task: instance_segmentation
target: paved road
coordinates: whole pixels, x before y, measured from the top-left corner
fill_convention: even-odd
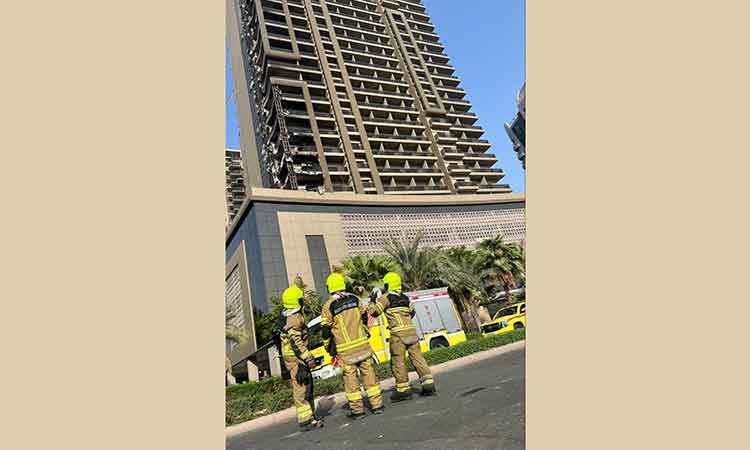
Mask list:
[[[404,449],[427,450],[439,449],[452,450],[516,450],[525,448],[525,387],[524,350],[520,349],[477,362],[465,367],[436,375],[439,396],[424,398],[416,395],[413,400],[392,404],[388,400],[390,392],[385,393],[386,411],[380,416],[370,415],[352,422],[343,415],[347,412],[341,407],[329,412],[323,428],[303,433],[297,431],[296,423],[292,421],[227,438],[227,450],[318,450],[385,450]],[[322,405],[318,410],[323,411],[327,408]]]

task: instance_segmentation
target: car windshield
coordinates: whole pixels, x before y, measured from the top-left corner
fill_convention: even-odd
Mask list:
[[[496,314],[494,318],[496,319],[505,316],[507,316],[515,314],[516,308],[517,307],[509,307],[511,308],[507,308],[499,310]]]

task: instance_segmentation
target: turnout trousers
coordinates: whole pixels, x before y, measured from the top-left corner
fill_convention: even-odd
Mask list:
[[[312,379],[309,380],[309,384],[306,385],[298,383],[296,376],[299,370],[300,359],[285,357],[284,360],[285,365],[290,374],[291,380],[293,398],[296,410],[298,423],[301,425],[311,421],[314,414],[314,403]]]
[[[408,352],[412,362],[419,376],[422,386],[433,385],[433,379],[428,365],[421,351],[419,342],[416,336],[406,338],[393,334],[391,334],[390,346],[392,369],[396,384],[396,390],[403,393],[408,392],[410,388],[406,363],[406,353]]]
[[[374,365],[371,358],[367,358],[362,361],[354,363],[343,362],[343,379],[346,395],[350,408],[353,413],[364,413],[363,395],[360,389],[360,383],[357,372],[359,371],[361,375],[361,384],[364,388],[372,409],[378,409],[383,406],[382,399],[382,390],[375,374]]]

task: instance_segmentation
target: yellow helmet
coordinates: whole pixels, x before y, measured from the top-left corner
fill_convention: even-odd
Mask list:
[[[283,292],[282,299],[282,306],[287,309],[295,309],[301,307],[300,301],[304,296],[304,292],[296,285],[292,285]]]
[[[346,288],[346,282],[344,277],[342,274],[334,272],[327,279],[327,287],[329,294],[331,294],[340,291],[344,291]]]
[[[402,289],[402,284],[401,277],[396,272],[390,272],[385,275],[382,282],[386,285],[386,289],[390,291],[397,291]]]

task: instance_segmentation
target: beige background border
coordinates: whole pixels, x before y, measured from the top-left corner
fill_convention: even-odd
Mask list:
[[[527,449],[750,449],[746,428],[748,396],[747,268],[749,224],[747,202],[749,71],[747,54],[749,6],[740,2],[631,1],[619,2],[527,0],[527,106],[529,111],[527,173],[527,227],[529,318],[527,354]]]
[[[18,2],[2,10],[2,153],[3,232],[2,393],[4,417],[0,448],[219,449],[224,443],[221,333],[223,281],[224,12],[222,2],[191,3],[173,1],[108,4],[82,1],[44,4]],[[748,87],[746,6],[739,2],[547,2],[528,0],[528,100],[529,104],[528,225],[530,328],[528,342],[527,449],[747,448],[747,252],[747,123]],[[582,278],[587,288],[574,289]]]
[[[2,419],[1,449],[152,449],[207,450],[224,448],[223,392],[224,190],[225,15],[223,2],[167,2],[4,2],[0,15],[2,142],[2,248],[3,263],[0,334]]]

